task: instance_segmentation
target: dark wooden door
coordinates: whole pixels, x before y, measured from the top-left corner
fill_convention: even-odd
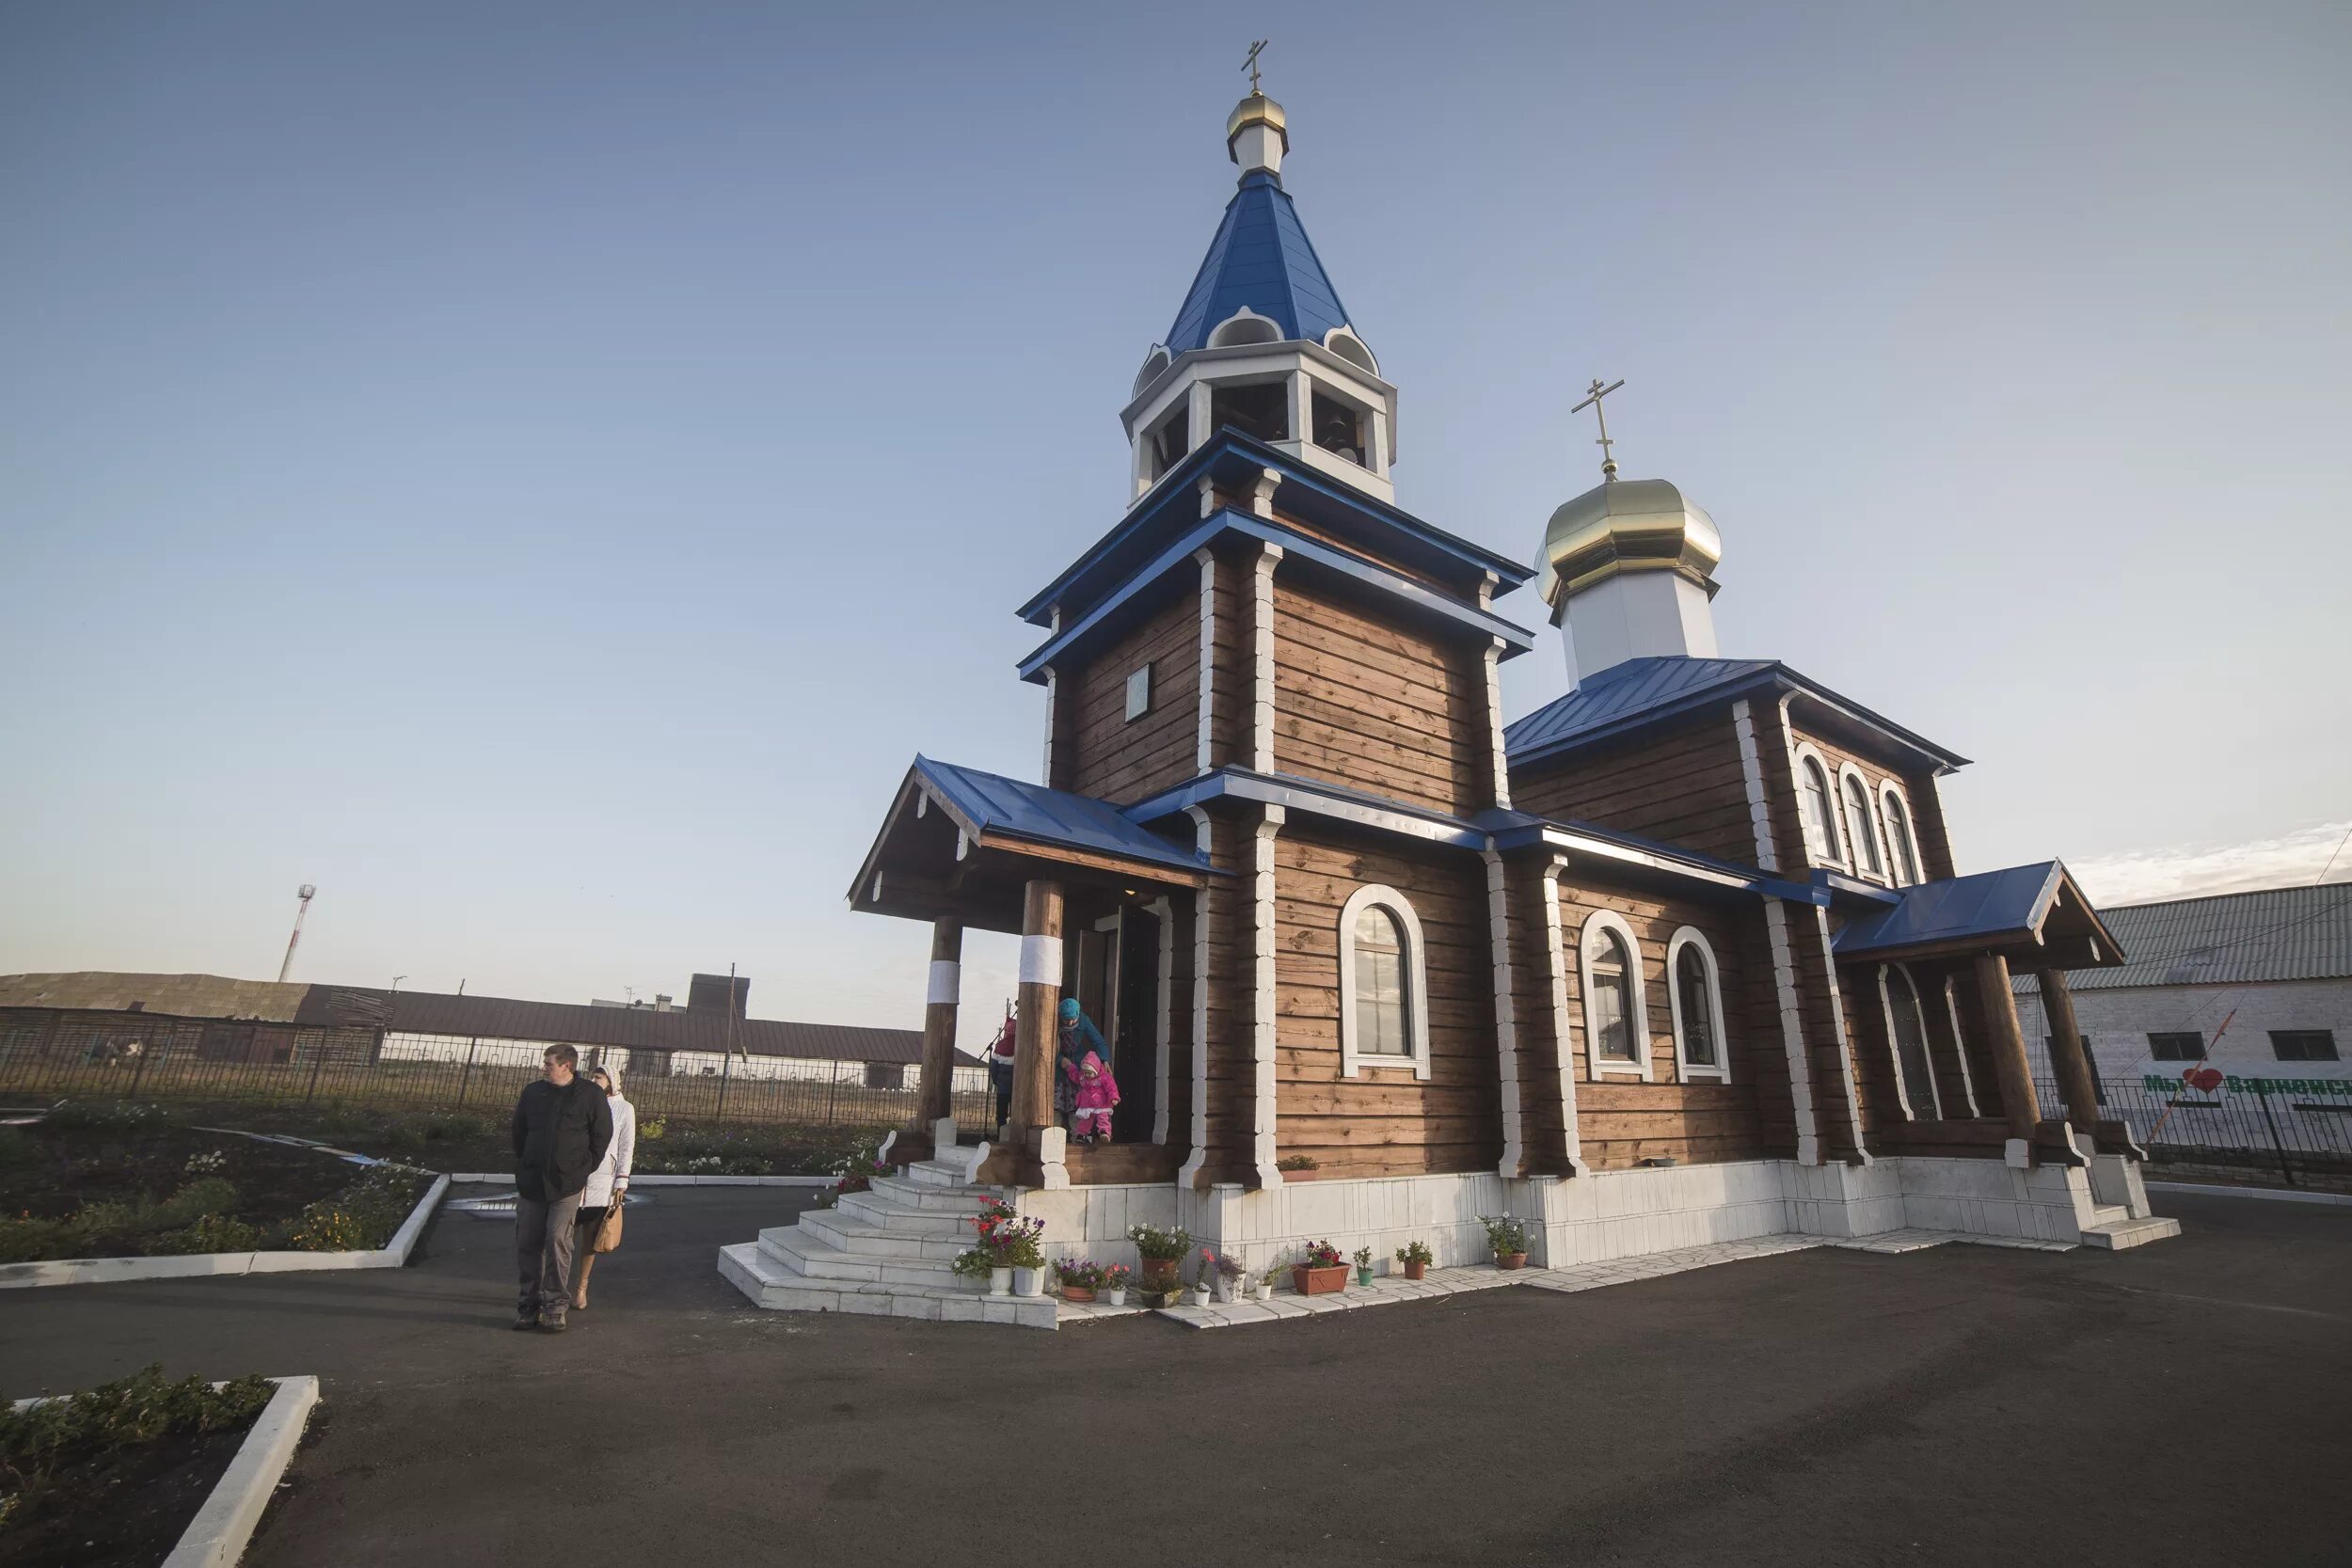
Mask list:
[[[1113,1066],[1122,1099],[1113,1117],[1114,1141],[1120,1144],[1149,1142],[1153,1127],[1156,1093],[1160,923],[1156,915],[1132,906],[1125,911],[1119,936],[1120,947],[1116,972],[1118,1022]]]

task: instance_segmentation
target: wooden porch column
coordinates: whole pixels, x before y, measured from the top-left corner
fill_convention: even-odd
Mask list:
[[[2072,1127],[2087,1139],[2094,1136],[2098,1114],[2096,1089],[2065,974],[2056,968],[2036,971],[2044,1015],[2051,1031],[2051,1057]]]
[[[1987,952],[1975,957],[1975,969],[1981,1005],[1985,1013],[2002,1106],[2010,1137],[2029,1144],[2041,1116],[2012,994],[2009,966],[2001,954]]]
[[[1033,1146],[1035,1132],[1053,1126],[1053,1073],[1057,1053],[1057,1016],[1061,991],[1064,889],[1058,880],[1037,879],[1026,882],[1019,974],[1015,1070],[1008,1137],[1018,1146]]]
[[[915,1119],[916,1127],[927,1132],[936,1121],[952,1116],[953,1050],[959,1012],[961,921],[943,917],[933,922],[933,928]]]

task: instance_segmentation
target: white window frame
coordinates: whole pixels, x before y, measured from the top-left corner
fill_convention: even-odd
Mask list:
[[[1796,767],[1794,778],[1803,839],[1809,863],[1842,869],[1852,863],[1845,844],[1844,805],[1840,799],[1838,772],[1811,742],[1800,742],[1795,749]],[[1824,847],[1814,844],[1817,826],[1811,819],[1809,796],[1804,780],[1804,766],[1809,761],[1820,769],[1829,796],[1831,842]]]
[[[1683,1082],[1705,1080],[1728,1085],[1728,1050],[1718,960],[1706,936],[1693,927],[1683,927],[1675,932],[1668,944],[1665,972],[1678,1078]],[[1712,1018],[1717,1061],[1713,1064],[1693,1064],[1689,1058],[1680,1004],[1679,961],[1684,948],[1696,948],[1705,973]]]
[[[1410,1069],[1417,1080],[1429,1080],[1431,1071],[1426,1004],[1425,944],[1417,913],[1404,893],[1383,884],[1365,884],[1350,895],[1341,910],[1338,926],[1339,956],[1339,1009],[1343,1077],[1356,1078],[1363,1069]],[[1405,1023],[1411,1052],[1403,1054],[1360,1051],[1355,1002],[1357,958],[1354,933],[1358,916],[1367,906],[1378,905],[1393,916],[1402,929],[1406,948],[1402,967],[1408,979]]]
[[[1581,1024],[1589,1076],[1597,1082],[1609,1075],[1637,1077],[1644,1082],[1654,1081],[1651,1046],[1641,942],[1628,922],[1613,911],[1597,911],[1587,916],[1580,934],[1580,974],[1583,1016]],[[1594,963],[1602,933],[1614,933],[1625,946],[1629,997],[1629,1023],[1636,1047],[1636,1059],[1630,1062],[1601,1058],[1595,1038],[1594,999],[1596,992]]]
[[[1916,834],[1916,816],[1906,790],[1895,779],[1890,778],[1881,782],[1877,798],[1881,829],[1885,828],[1885,804],[1891,798],[1900,808],[1905,837],[1906,858],[1915,874],[1914,884],[1928,881]],[[1892,885],[1908,885],[1895,879],[1897,869],[1892,843],[1882,845],[1886,851],[1887,868]]]
[[[1123,722],[1133,722],[1152,712],[1152,662],[1147,661],[1125,676]]]
[[[1879,797],[1866,772],[1849,761],[1836,769],[1834,791],[1837,816],[1847,833],[1848,870],[1858,879],[1890,884],[1882,832],[1878,823]],[[1851,837],[1857,829],[1868,834],[1868,844],[1879,852],[1880,867],[1875,871],[1868,869]],[[1850,779],[1861,785],[1865,818],[1859,825],[1851,821],[1851,802],[1846,787]]]
[[[1899,1100],[1905,1120],[1944,1120],[1939,1093],[1933,1075],[1933,1040],[1928,1029],[1924,997],[1907,966],[1884,962],[1879,966],[1878,987]],[[1892,1008],[1892,993],[1888,976],[1899,973],[1910,992],[1919,1024],[1923,1060],[1928,1064],[1927,1094],[1930,1115],[1923,1117],[1915,1110],[1902,1061]]]

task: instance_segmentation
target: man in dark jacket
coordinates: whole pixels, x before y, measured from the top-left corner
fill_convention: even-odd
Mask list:
[[[517,1191],[516,1243],[520,1283],[515,1329],[560,1332],[565,1329],[577,1211],[589,1176],[599,1164],[612,1136],[612,1115],[601,1088],[576,1076],[578,1054],[573,1046],[558,1044],[544,1053],[544,1078],[523,1089],[513,1115],[512,1136]]]

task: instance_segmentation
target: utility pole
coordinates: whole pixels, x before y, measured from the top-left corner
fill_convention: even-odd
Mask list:
[[[297,914],[278,978],[279,983],[285,983],[288,978],[302,931],[303,923],[311,900],[317,891],[314,884],[305,883],[298,888],[299,902]]]

